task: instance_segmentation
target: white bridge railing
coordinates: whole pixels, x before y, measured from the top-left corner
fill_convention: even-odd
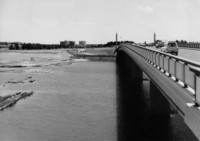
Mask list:
[[[195,105],[198,106],[200,105],[200,64],[196,62],[179,57],[169,54],[164,53],[147,48],[135,45],[131,46],[129,45],[125,46],[125,47],[136,53],[151,64],[162,72],[166,74],[168,74],[169,77],[174,77],[176,82],[181,82],[183,83],[183,87],[186,88],[190,87],[191,88],[194,90],[194,94],[191,91],[191,95],[194,95],[194,101]]]

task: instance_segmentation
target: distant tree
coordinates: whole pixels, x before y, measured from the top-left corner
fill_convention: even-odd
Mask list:
[[[14,44],[11,44],[9,48],[9,50],[14,50],[15,48]]]

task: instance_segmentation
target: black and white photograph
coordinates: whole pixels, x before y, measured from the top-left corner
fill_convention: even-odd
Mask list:
[[[196,141],[200,140],[200,0],[0,0],[0,141]]]

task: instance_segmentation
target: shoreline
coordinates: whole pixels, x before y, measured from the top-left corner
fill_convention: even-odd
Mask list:
[[[94,48],[96,49],[92,49],[88,50],[86,49],[82,50],[84,49],[77,50],[79,49],[73,50],[68,50],[67,52],[72,55],[76,58],[81,58],[88,59],[92,61],[112,61],[112,62],[116,61],[116,56],[117,55],[113,54],[113,48],[107,49],[100,49],[96,48],[98,49]]]

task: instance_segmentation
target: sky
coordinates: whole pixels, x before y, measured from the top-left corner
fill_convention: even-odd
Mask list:
[[[60,41],[67,40],[79,41],[84,40],[89,44],[95,44],[104,43],[115,40],[115,34],[118,33],[119,40],[129,40],[137,42],[153,42],[153,35],[155,31],[157,39],[164,40],[175,40],[200,41],[200,0],[0,0],[0,41],[15,42],[13,41],[39,43],[45,43],[49,44],[54,43],[58,44]]]

